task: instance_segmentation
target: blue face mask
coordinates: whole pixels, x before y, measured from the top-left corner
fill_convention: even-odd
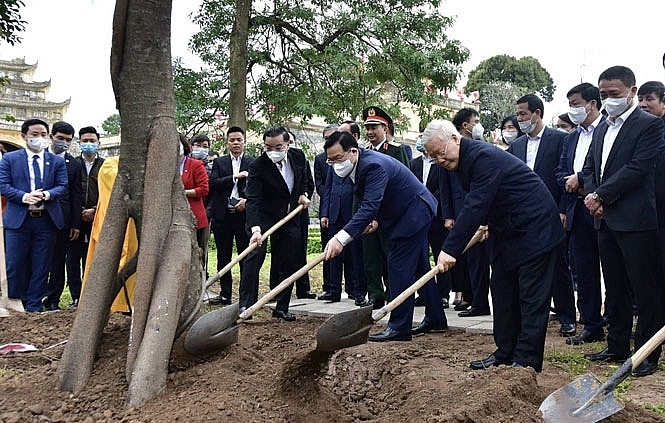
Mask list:
[[[98,145],[95,143],[81,143],[80,148],[82,153],[88,155],[93,155],[97,153],[98,151]]]
[[[422,140],[421,137],[418,137],[416,141],[415,146],[416,150],[422,153],[422,152],[426,151],[425,150],[422,144]]]
[[[191,152],[191,156],[192,158],[201,159],[207,159],[208,153],[208,149],[200,147],[193,147]]]

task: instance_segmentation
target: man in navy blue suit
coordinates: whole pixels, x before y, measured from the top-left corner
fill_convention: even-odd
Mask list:
[[[568,114],[572,122],[578,125],[577,130],[566,136],[563,152],[556,172],[559,185],[565,189],[560,205],[564,226],[569,236],[569,259],[577,277],[577,305],[584,327],[579,335],[566,340],[567,344],[574,345],[605,340],[602,322],[601,308],[602,304],[599,252],[593,218],[588,212],[584,204],[585,193],[582,170],[591,142],[594,130],[605,119],[600,113],[600,96],[598,88],[589,83],[582,83],[570,89],[567,95],[570,107]]]
[[[328,227],[323,225],[321,222],[322,215],[321,214],[325,195],[324,190],[328,174],[329,166],[326,162],[327,157],[324,151],[316,155],[314,159],[314,176],[315,190],[319,197],[320,201],[318,215],[320,222],[320,234],[321,246],[324,248],[329,239],[329,232]],[[324,260],[322,272],[323,286],[322,285],[323,292],[316,299],[330,301],[336,297],[331,297],[328,292],[330,289],[330,263]],[[338,125],[334,124],[329,124],[324,128],[322,133],[324,141],[327,137],[338,129]]]
[[[467,192],[462,210],[443,244],[437,263],[446,271],[454,266],[469,241],[480,225],[488,224],[493,247],[491,260],[492,268],[491,282],[494,316],[493,332],[497,350],[485,359],[473,361],[470,368],[477,370],[505,364],[517,367],[529,366],[541,372],[548,319],[552,282],[554,277],[557,249],[564,237],[557,206],[542,180],[519,159],[488,143],[462,138],[451,121],[435,120],[428,125],[423,134],[423,144],[429,155],[441,166],[457,174],[462,186]]]
[[[65,226],[61,207],[58,199],[67,193],[67,174],[64,159],[44,150],[48,142],[48,124],[38,119],[29,119],[22,124],[21,133],[27,148],[5,154],[0,162],[0,192],[8,201],[3,217],[5,229],[6,259],[8,286],[8,297],[21,299],[27,312],[39,312],[43,310],[42,300],[46,294],[47,282],[57,231]]]
[[[74,243],[80,235],[80,229],[82,202],[81,164],[67,151],[76,131],[68,122],[60,121],[53,124],[51,132],[51,146],[49,150],[60,157],[64,158],[67,171],[68,187],[66,194],[59,199],[62,207],[65,226],[58,231],[51,269],[48,280],[47,297],[43,301],[45,309],[51,311],[59,309],[60,298],[64,288],[66,262]],[[67,274],[67,281],[73,298],[79,298],[81,290],[80,279]]]
[[[560,205],[562,190],[556,180],[556,169],[559,163],[566,133],[545,126],[543,122],[544,108],[542,100],[534,94],[527,94],[516,101],[516,113],[519,125],[524,135],[515,140],[509,147],[507,151],[520,159],[542,179],[557,205]],[[553,300],[560,326],[560,335],[572,338],[576,332],[576,315],[574,293],[572,277],[567,260],[567,244],[564,240],[560,246],[552,294]]]
[[[354,137],[347,133],[336,132],[326,141],[324,148],[335,173],[341,177],[349,177],[354,184],[359,203],[358,209],[349,222],[331,238],[326,247],[326,259],[330,259],[340,254],[347,245],[365,232],[375,232],[380,226],[388,239],[388,279],[391,295],[395,297],[415,282],[419,270],[431,268],[428,252],[428,233],[430,224],[436,213],[437,206],[436,199],[406,166],[384,154],[370,150],[360,149]],[[409,341],[413,335],[430,332],[447,330],[447,323],[436,285],[433,279],[426,283],[422,290],[425,302],[425,317],[421,324],[412,329],[414,299],[412,295],[391,312],[388,325],[384,331],[369,337],[369,341]]]
[[[599,77],[599,89],[603,108],[609,117],[594,131],[591,146],[583,168],[586,207],[595,218],[595,226],[598,231],[598,243],[606,291],[606,306],[609,323],[606,349],[586,356],[592,361],[624,361],[630,354],[630,341],[633,323],[633,298],[637,308],[637,324],[635,330],[634,347],[639,350],[663,325],[663,294],[664,284],[658,261],[657,234],[658,227],[655,188],[655,167],[659,148],[663,139],[664,126],[663,120],[641,110],[635,100],[637,91],[635,74],[628,67],[614,66],[603,71]],[[659,345],[631,374],[635,376],[646,376],[657,371],[661,349]]]

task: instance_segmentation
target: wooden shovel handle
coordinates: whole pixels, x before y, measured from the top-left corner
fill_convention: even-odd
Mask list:
[[[442,271],[439,266],[435,266],[422,276],[390,302],[380,309],[374,312],[372,318],[376,321],[380,320],[397,307],[435,276]],[[482,239],[487,229],[478,229],[468,243],[462,253],[462,254]]]
[[[217,273],[209,278],[204,287],[204,291],[217,281],[252,251],[257,248],[258,244],[257,242],[253,242],[235,258],[227,264]],[[302,211],[305,206],[301,204],[294,208],[291,212],[262,234],[261,240],[262,244],[269,236]]]
[[[259,309],[269,302],[285,289],[325,259],[325,252],[323,252],[293,274],[284,280],[278,285],[239,315],[238,321],[240,322],[246,319]]]
[[[658,345],[662,344],[665,340],[665,325],[640,348],[635,352],[631,358],[632,362],[632,370],[636,369]]]

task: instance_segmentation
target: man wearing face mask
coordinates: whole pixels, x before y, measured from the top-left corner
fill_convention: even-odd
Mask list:
[[[601,100],[598,88],[589,83],[582,83],[570,89],[567,94],[570,108],[568,113],[570,120],[579,128],[565,138],[564,147],[556,174],[559,185],[564,188],[560,208],[561,218],[569,237],[569,258],[577,278],[577,305],[584,327],[579,335],[566,340],[567,344],[577,345],[589,342],[603,341],[605,337],[601,313],[602,300],[601,296],[600,263],[596,232],[593,225],[593,218],[588,212],[584,204],[585,191],[582,170],[595,129],[605,120],[599,110]]]
[[[475,109],[467,107],[459,110],[455,115],[452,121],[462,136],[467,138],[479,140],[483,140],[484,127],[481,125],[480,120],[479,112]]]
[[[542,101],[537,95],[527,94],[516,101],[516,112],[519,126],[524,135],[513,142],[509,147],[507,151],[526,163],[544,182],[557,205],[561,203],[562,190],[557,182],[556,171],[563,149],[566,133],[545,126],[543,122],[544,106]],[[558,319],[561,325],[560,330],[561,336],[570,337],[576,335],[576,316],[574,292],[571,274],[567,260],[567,242],[563,240],[558,251],[556,272],[552,290],[552,294]]]
[[[60,121],[53,124],[50,137],[51,142],[50,151],[64,159],[67,170],[68,184],[68,189],[65,195],[61,197],[60,202],[62,208],[65,225],[62,229],[58,231],[48,283],[47,296],[43,301],[46,311],[59,310],[60,298],[64,288],[66,260],[72,245],[78,238],[80,230],[82,193],[81,188],[81,170],[80,163],[67,152],[75,133],[74,128],[67,122]],[[77,299],[80,294],[81,285],[72,285],[73,278],[68,277],[70,291]]]
[[[81,188],[82,200],[80,209],[81,227],[79,237],[73,241],[67,259],[67,272],[69,286],[81,287],[82,269],[85,269],[87,253],[90,240],[90,236],[99,198],[98,179],[98,173],[105,159],[98,156],[99,143],[99,135],[94,127],[89,126],[79,129],[79,142],[81,155],[77,160],[80,166],[81,178]],[[80,292],[72,291],[72,306],[78,306]]]
[[[251,232],[250,243],[259,243],[257,248],[247,255],[244,266],[244,272],[241,276],[239,305],[241,312],[258,301],[259,272],[266,256],[266,243],[261,243],[262,233],[274,225],[300,204],[307,208],[310,203],[309,199],[313,192],[313,184],[309,185],[308,164],[302,151],[289,148],[289,136],[285,127],[277,126],[266,130],[263,135],[265,151],[250,164],[245,191],[246,197],[246,227]],[[296,215],[270,236],[271,254],[271,273],[278,277],[269,279],[271,289],[301,268],[303,264],[293,258],[293,254],[301,250],[303,243],[302,219]],[[296,316],[288,311],[293,284],[276,296],[276,307],[271,316],[294,322]]]
[[[44,150],[48,142],[48,124],[38,119],[30,119],[23,122],[21,129],[21,134],[27,148],[5,154],[0,162],[0,192],[8,201],[3,217],[5,233],[8,298],[22,299],[25,310],[29,312],[41,312],[43,308],[42,300],[46,294],[48,273],[50,269],[57,231],[63,228],[65,224],[59,199],[67,193],[67,174],[64,159]]]
[[[388,262],[388,278],[391,293],[395,298],[423,274],[419,270],[430,269],[427,234],[437,208],[436,200],[426,187],[404,166],[386,156],[370,150],[360,149],[354,137],[347,133],[336,132],[323,145],[335,173],[341,177],[349,177],[354,185],[355,193],[359,199],[358,209],[349,222],[331,238],[326,247],[326,259],[330,259],[342,253],[349,243],[360,238],[363,232],[374,232],[381,226],[388,239],[389,249]],[[412,329],[414,300],[412,295],[391,312],[388,325],[384,331],[369,337],[369,341],[379,342],[388,341],[410,341],[413,335],[448,330],[447,322],[437,289],[432,278],[422,289],[425,302],[425,317],[421,324]]]
[[[594,217],[606,291],[606,306],[609,322],[607,347],[598,353],[585,355],[592,361],[623,361],[631,355],[630,342],[633,320],[633,298],[637,306],[637,325],[635,330],[634,345],[636,351],[663,326],[663,296],[664,284],[659,265],[656,233],[658,226],[655,193],[655,165],[659,147],[663,140],[664,128],[663,120],[641,110],[635,98],[637,91],[635,75],[628,67],[612,66],[599,75],[599,87],[602,106],[609,117],[594,130],[590,149],[583,168],[586,207]],[[661,349],[660,345],[631,373],[635,376],[645,376],[657,371]]]

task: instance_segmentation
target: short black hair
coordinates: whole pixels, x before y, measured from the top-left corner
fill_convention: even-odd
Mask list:
[[[95,135],[98,141],[100,137],[100,136],[96,129],[92,126],[86,126],[88,127],[84,127],[79,130],[79,139],[82,135],[91,133]]]
[[[596,102],[596,106],[599,110],[601,106],[601,100],[599,91],[598,87],[595,86],[589,83],[582,83],[575,86],[569,90],[566,96],[568,98],[576,94],[580,94],[580,95],[587,103],[593,100],[597,101]]]
[[[75,130],[72,125],[66,122],[62,121],[59,121],[54,123],[51,130],[51,134],[54,135],[58,133],[60,133],[73,136],[75,134]]]
[[[544,115],[544,105],[541,99],[537,96],[533,94],[528,94],[519,98],[516,102],[517,105],[526,103],[528,105],[528,109],[531,113],[535,113],[536,109],[541,111],[541,119]]]
[[[635,76],[633,72],[630,68],[623,66],[614,66],[607,69],[601,73],[598,79],[599,83],[602,80],[619,80],[627,87],[631,87],[636,85],[636,80]]]
[[[647,81],[639,87],[637,95],[645,95],[655,93],[660,100],[660,101],[665,103],[665,86],[662,82],[658,81]]]
[[[37,125],[41,125],[45,127],[48,133],[49,128],[49,124],[44,121],[40,119],[30,119],[25,121],[24,121],[21,127],[21,133],[23,134],[27,134],[27,132],[30,126]]]
[[[191,138],[191,145],[198,144],[203,143],[201,142],[207,141],[209,145],[210,144],[210,140],[208,136],[204,134],[197,134]]]
[[[356,135],[359,137],[360,137],[361,131],[360,132],[360,127],[355,121],[351,120],[347,120],[341,123],[345,124],[349,124],[349,125],[352,135]]]
[[[470,118],[474,116],[480,116],[478,111],[469,107],[460,109],[453,118],[452,122],[458,131],[462,128],[463,124],[469,122]]]
[[[329,135],[324,144],[324,150],[326,150],[334,145],[339,143],[345,152],[350,150],[350,148],[358,148],[358,145],[357,141],[353,135],[347,132],[342,132],[336,131]]]
[[[510,121],[517,130],[518,134],[517,136],[519,137],[523,135],[524,135],[519,126],[519,123],[516,115],[512,115],[505,117],[501,122],[500,128],[503,132],[503,129],[506,123]]]
[[[227,139],[230,133],[238,132],[245,136],[245,132],[241,127],[237,126],[231,126],[227,131],[226,136],[227,134]]]
[[[572,127],[574,128],[578,126],[577,124],[573,123],[569,116],[567,112],[559,115],[558,114],[558,119],[560,119],[568,124]]]
[[[269,137],[271,138],[281,136],[284,142],[288,143],[289,141],[288,133],[287,129],[282,126],[274,126],[267,128],[263,135],[263,141],[264,141]]]

